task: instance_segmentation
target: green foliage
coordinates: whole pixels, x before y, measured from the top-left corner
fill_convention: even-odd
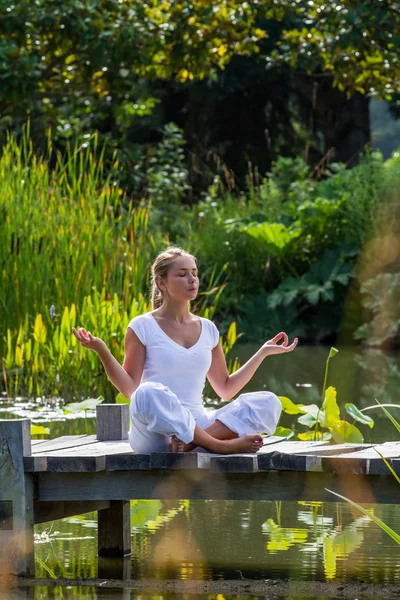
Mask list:
[[[326,385],[329,367],[329,361],[337,354],[338,350],[332,347],[326,362],[326,366],[322,396],[322,402],[321,407],[315,404],[295,404],[288,398],[283,396],[279,397],[282,405],[282,411],[287,414],[292,415],[302,415],[297,419],[297,423],[308,428],[308,431],[301,433],[297,432],[298,439],[305,441],[328,440],[332,439],[337,443],[362,443],[364,439],[359,429],[353,424],[341,419],[340,413],[340,409],[337,403],[337,398],[336,389],[330,385],[326,390]],[[372,427],[374,424],[373,420],[363,414],[357,407],[348,402],[345,406],[347,412],[354,420]],[[278,427],[276,435],[278,435],[282,428]]]
[[[392,94],[398,89],[398,79],[397,52],[399,44],[400,18],[397,1],[379,2],[372,0],[351,0],[326,2],[322,0],[315,0],[311,3],[306,0],[286,0],[279,3],[284,26],[282,38],[274,55],[275,63],[285,62],[300,72],[332,74],[335,84],[342,90],[350,94],[356,92],[377,94],[390,99]]]

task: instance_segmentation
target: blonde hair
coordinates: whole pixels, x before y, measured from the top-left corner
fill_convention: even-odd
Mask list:
[[[173,262],[178,256],[188,256],[192,258],[196,261],[195,257],[181,248],[175,246],[171,246],[159,254],[156,258],[151,268],[151,281],[152,291],[151,295],[152,309],[154,310],[158,308],[162,305],[164,298],[164,294],[157,284],[157,279],[166,277]]]

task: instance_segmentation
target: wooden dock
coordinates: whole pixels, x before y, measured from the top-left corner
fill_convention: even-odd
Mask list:
[[[13,572],[26,576],[34,575],[33,538],[33,525],[95,510],[98,511],[98,552],[100,556],[122,556],[130,553],[130,499],[209,499],[337,501],[331,490],[360,503],[399,503],[400,487],[377,451],[384,456],[396,473],[400,474],[400,441],[377,445],[365,444],[331,445],[327,442],[292,442],[272,437],[267,438],[260,453],[224,456],[198,452],[183,454],[162,453],[134,454],[127,440],[128,406],[111,404],[97,406],[97,435],[64,436],[53,440],[30,440],[30,420],[0,420],[0,563],[7,559]]]

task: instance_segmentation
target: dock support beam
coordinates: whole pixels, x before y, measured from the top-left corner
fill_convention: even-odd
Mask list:
[[[112,501],[109,508],[98,511],[98,555],[104,557],[119,557],[129,555],[131,551],[130,524],[130,501],[120,500],[118,501]],[[103,404],[97,406],[96,410],[97,430],[97,439],[100,441],[113,441],[128,439],[128,429],[129,409],[128,405]]]
[[[5,420],[0,419],[0,572],[24,576],[34,576],[34,549],[33,544],[34,506],[33,475],[24,472],[24,464],[23,457],[31,455],[30,419]]]

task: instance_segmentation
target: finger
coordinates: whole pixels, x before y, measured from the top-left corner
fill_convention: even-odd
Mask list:
[[[275,343],[276,343],[286,336],[287,337],[285,333],[284,332],[280,332],[280,333],[273,337],[271,341]]]
[[[295,338],[294,342],[289,346],[288,346],[284,349],[288,352],[294,350],[298,343],[298,338]]]

